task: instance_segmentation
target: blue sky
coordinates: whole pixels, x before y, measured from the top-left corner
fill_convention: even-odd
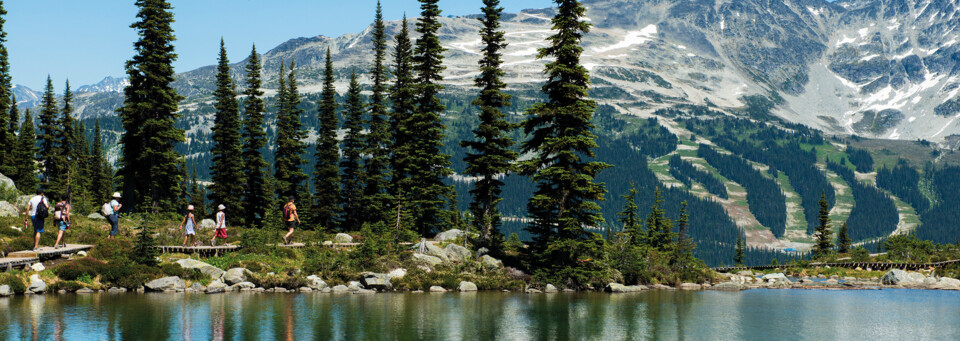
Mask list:
[[[107,76],[124,76],[123,65],[133,54],[132,45],[137,38],[136,33],[128,26],[134,21],[137,10],[133,0],[18,0],[3,2],[7,13],[4,29],[7,33],[13,83],[41,90],[49,73],[59,94],[68,77],[72,87],[95,83]],[[334,36],[361,31],[373,21],[376,0],[171,0],[177,22],[173,25],[178,40],[175,44],[179,59],[175,65],[179,73],[216,62],[220,36],[226,40],[230,61],[236,62],[248,55],[252,44],[262,53],[291,38],[321,35]],[[405,13],[412,17],[419,14],[419,6],[417,0],[382,0],[386,20],[398,20]],[[482,0],[440,0],[444,15],[478,14]],[[502,0],[508,13],[527,8],[544,8],[552,5],[552,0]]]

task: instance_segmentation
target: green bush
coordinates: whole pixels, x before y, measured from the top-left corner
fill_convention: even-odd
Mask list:
[[[26,290],[26,284],[23,279],[15,274],[11,273],[0,273],[0,285],[8,285],[14,293],[19,294],[23,294]]]
[[[69,281],[61,280],[53,283],[49,286],[48,291],[52,292],[56,292],[60,290],[65,290],[68,292],[74,292],[85,287],[84,285],[76,281]]]
[[[94,277],[102,271],[106,264],[96,259],[90,258],[82,258],[73,261],[61,264],[55,267],[53,271],[61,280],[70,281],[74,281],[84,276]]]
[[[279,274],[259,274],[255,273],[249,277],[250,282],[251,282],[259,287],[266,288],[282,287],[287,289],[294,290],[307,285],[306,277],[298,276],[291,276]]]
[[[201,280],[207,277],[198,269],[190,269],[184,268],[178,264],[172,263],[168,263],[160,265],[160,270],[164,275],[169,276],[176,276],[186,280],[197,281]]]
[[[97,241],[89,256],[111,264],[121,264],[131,262],[130,256],[133,250],[132,244],[128,241],[119,239],[102,239]]]
[[[161,277],[162,273],[156,268],[130,262],[116,265],[112,264],[106,266],[101,273],[101,282],[109,286],[121,287],[131,289],[135,289],[141,286],[151,280]]]

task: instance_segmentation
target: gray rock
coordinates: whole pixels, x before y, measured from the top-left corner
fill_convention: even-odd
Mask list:
[[[461,281],[459,285],[458,290],[461,292],[474,292],[478,290],[477,285],[472,282],[465,281]]]
[[[326,287],[321,290],[322,293],[329,293],[333,292],[333,289],[329,287]]]
[[[226,292],[227,288],[223,287],[208,287],[204,292],[204,293],[209,294],[215,294],[222,293]]]
[[[362,278],[361,282],[362,282],[364,288],[369,289],[380,290],[380,291],[393,289],[393,287],[387,274],[377,273],[370,273],[369,272],[361,274]]]
[[[780,282],[789,282],[789,279],[782,273],[775,273],[771,274],[763,275],[762,280],[763,280],[769,283]]]
[[[182,279],[176,276],[171,276],[158,279],[151,281],[145,284],[145,287],[151,290],[156,291],[177,290],[181,290],[185,289],[186,284]]]
[[[15,190],[17,189],[15,184],[13,180],[10,178],[0,173],[0,188],[3,188],[11,190]]]
[[[642,285],[628,286],[622,284],[616,283],[609,283],[604,290],[611,293],[623,293],[638,292],[649,289],[647,287]]]
[[[194,282],[189,288],[189,290],[198,291],[202,291],[205,289],[203,285],[202,284],[198,282]]]
[[[338,233],[334,238],[334,242],[339,243],[351,243],[353,242],[353,238],[351,235],[343,233]]]
[[[928,277],[923,280],[923,284],[929,286],[934,285],[938,283],[938,279],[932,277]]]
[[[44,271],[46,269],[42,263],[38,262],[33,264],[30,267],[33,271],[38,272]]]
[[[27,287],[26,292],[31,293],[44,293],[47,289],[47,285],[39,277],[39,275],[34,275],[30,276],[30,285]]]
[[[128,290],[125,288],[112,287],[106,291],[110,294],[119,294],[126,293]]]
[[[429,289],[430,292],[437,293],[443,293],[448,291],[442,287],[438,286],[431,286]]]
[[[723,282],[725,283],[721,283],[711,286],[712,291],[713,290],[730,291],[738,291],[743,289],[742,285],[740,283],[732,282]]]
[[[201,229],[212,229],[216,228],[216,223],[214,220],[210,219],[202,219],[199,225]]]
[[[463,236],[464,232],[458,229],[450,229],[452,230],[445,231],[437,234],[434,239],[440,242],[452,241]]]
[[[349,289],[347,286],[341,285],[337,285],[332,288],[332,291],[335,293],[344,293],[349,291]]]
[[[681,290],[701,290],[702,286],[700,284],[694,283],[682,283],[679,288]]]
[[[750,277],[754,276],[753,272],[749,270],[742,270],[744,271],[740,271],[736,274],[742,276],[746,276]]]
[[[280,287],[276,287],[272,289],[274,293],[288,293],[289,291],[288,289]]]
[[[651,289],[658,290],[664,290],[671,291],[676,290],[676,288],[662,284],[653,284],[651,287]]]
[[[547,284],[544,290],[545,293],[556,293],[560,291],[552,284]]]
[[[308,287],[302,287],[298,289],[299,292],[304,293],[308,293],[313,292],[313,289]]]
[[[20,215],[20,214],[16,206],[6,201],[0,201],[0,217],[16,217]]]
[[[481,261],[484,267],[490,270],[498,269],[503,267],[503,262],[500,260],[495,258],[488,255],[484,255],[481,257]]]
[[[206,290],[208,293],[217,292],[224,292],[229,286],[221,281],[217,280],[212,282],[207,286]]]
[[[357,291],[365,288],[360,282],[356,281],[350,281],[347,286],[350,292],[351,291]]]
[[[471,259],[473,253],[468,249],[462,246],[455,244],[450,244],[445,247],[445,252],[447,256],[450,260],[458,262],[462,262]]]
[[[374,290],[365,289],[361,289],[361,290],[354,291],[353,294],[375,294],[378,292]]]
[[[824,282],[827,285],[839,285],[839,281],[836,279],[829,279]]]
[[[95,292],[94,290],[87,288],[81,288],[74,293],[79,294],[94,294]]]
[[[388,273],[387,272],[387,277],[392,280],[393,279],[402,279],[407,274],[407,270],[403,268],[399,268],[393,270]]]
[[[255,289],[256,287],[257,286],[250,282],[242,282],[233,285],[229,287],[230,292],[231,291],[235,291],[239,290],[242,291],[245,289],[249,290],[251,289]]]
[[[231,268],[224,273],[223,278],[224,282],[231,285],[235,285],[235,284],[247,281],[247,274],[251,272],[244,268]]]
[[[204,262],[192,259],[182,259],[175,262],[184,268],[191,269],[198,269],[204,274],[208,276],[212,279],[217,279],[221,277],[225,272],[224,270],[218,268]]]
[[[95,212],[90,214],[86,217],[89,219],[96,220],[105,220],[106,218],[99,213]]]
[[[442,259],[434,256],[417,253],[414,253],[412,257],[416,261],[423,264],[431,266],[435,266],[440,264],[444,261]]]
[[[542,293],[542,291],[537,289],[532,288],[528,288],[525,292],[529,294],[537,294]]]
[[[448,262],[450,260],[445,250],[433,243],[428,242],[424,242],[424,254],[432,256],[439,258],[444,262]],[[416,249],[420,249],[420,242],[414,246]]]
[[[9,285],[0,285],[0,297],[4,297],[11,296],[13,293]]]
[[[327,283],[324,281],[319,277],[315,275],[311,275],[307,277],[307,286],[312,289],[317,290],[322,290],[328,287]]]
[[[85,251],[79,251],[75,254],[80,257],[85,257],[87,256],[87,252]]]
[[[915,285],[921,283],[918,281],[923,279],[922,278],[918,280],[905,271],[898,269],[892,269],[885,274],[880,280],[882,284],[887,285]]]

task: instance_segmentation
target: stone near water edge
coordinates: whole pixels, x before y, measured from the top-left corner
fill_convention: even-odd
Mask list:
[[[351,243],[353,242],[353,238],[351,235],[343,233],[337,233],[334,238],[334,242],[339,243]]]
[[[47,290],[47,286],[45,282],[39,278],[39,275],[35,274],[30,276],[30,284],[25,291],[28,293],[42,293]]]
[[[230,286],[230,291],[236,291],[238,290],[243,291],[244,289],[248,290],[257,288],[255,287],[257,286],[250,282],[241,282]]]
[[[682,290],[701,290],[702,286],[700,284],[694,283],[682,283],[679,289]]]
[[[365,288],[361,282],[357,281],[349,281],[347,285],[349,291],[357,291]]]
[[[30,267],[33,271],[38,272],[44,271],[46,269],[42,263],[38,262],[31,265]]]
[[[930,277],[928,277],[924,279],[922,283],[928,286],[934,285],[939,282],[938,281],[936,278]]]
[[[234,285],[238,283],[245,282],[247,281],[247,274],[251,272],[244,268],[232,268],[227,270],[222,277],[225,283],[230,285]]]
[[[446,256],[451,260],[457,262],[462,262],[471,259],[473,253],[468,249],[462,246],[455,244],[449,244],[444,248]]]
[[[904,270],[896,269],[892,269],[887,272],[880,280],[881,284],[888,285],[914,285],[919,283],[916,279]]]
[[[89,219],[96,220],[106,220],[106,218],[99,213],[95,212],[90,214],[86,217]]]
[[[560,291],[552,284],[547,284],[544,290],[545,293],[556,293]]]
[[[274,293],[287,293],[291,292],[287,289],[282,287],[276,287],[272,289]]]
[[[79,294],[94,294],[95,292],[94,290],[87,288],[83,288],[79,289],[74,293]]]
[[[665,290],[669,291],[676,290],[676,288],[662,284],[654,284],[650,286],[651,289],[658,290]]]
[[[198,282],[194,282],[187,290],[189,291],[193,291],[197,292],[202,291],[206,289],[203,285]]]
[[[503,267],[503,262],[500,260],[495,258],[488,255],[484,255],[481,257],[481,261],[483,265],[486,269],[491,270],[497,269]]]
[[[16,217],[20,215],[20,214],[16,206],[6,201],[0,201],[0,217]]]
[[[313,289],[308,287],[300,287],[298,290],[299,292],[304,293],[308,293],[313,292]]]
[[[315,275],[311,275],[307,277],[307,287],[310,287],[311,289],[318,290],[322,290],[328,287],[327,283],[324,281],[319,277]]]
[[[204,219],[200,221],[199,226],[202,229],[212,229],[216,228],[216,223],[214,220],[210,219]]]
[[[175,262],[184,268],[191,269],[198,269],[204,274],[208,276],[212,279],[217,279],[221,277],[225,272],[224,270],[218,268],[204,262],[192,259],[186,258],[188,259],[181,259]]]
[[[376,290],[362,289],[352,292],[352,293],[356,295],[359,294],[376,294],[377,292]]]
[[[434,240],[440,242],[452,241],[463,236],[464,232],[458,229],[453,229],[439,233],[435,236]]]
[[[730,291],[738,291],[743,289],[742,285],[738,283],[734,282],[723,282],[725,283],[721,283],[711,286],[712,291],[713,290]]]
[[[532,288],[528,288],[525,292],[529,294],[538,294],[542,293],[542,291],[537,289]]]
[[[435,293],[444,293],[448,291],[444,288],[439,286],[431,286],[429,289],[430,292]]]
[[[407,274],[407,270],[403,268],[397,268],[387,273],[387,277],[392,280],[395,279],[402,279]]]
[[[467,281],[462,281],[459,283],[458,290],[461,292],[474,292],[478,291],[478,288],[475,283]]]
[[[329,287],[326,287],[321,290],[322,293],[329,293],[333,292],[333,289]]]
[[[413,253],[413,259],[418,262],[427,265],[432,266],[436,266],[442,263],[443,261],[442,259],[434,256],[417,253]]]
[[[789,282],[789,279],[782,273],[775,273],[771,274],[763,275],[762,280],[769,283],[782,282]]]
[[[349,291],[349,289],[347,286],[341,285],[337,285],[332,288],[332,292],[335,293],[344,293]]]
[[[13,293],[9,285],[0,285],[0,297],[7,297],[12,295]]]
[[[112,287],[106,291],[110,294],[119,294],[126,293],[128,290],[126,288]]]
[[[831,279],[833,278],[826,280],[824,283],[827,285],[839,285],[839,281],[836,279]]]
[[[605,287],[604,291],[612,293],[625,293],[638,292],[650,289],[647,287],[642,285],[638,285],[628,286],[618,283],[610,283]]]
[[[184,281],[180,278],[176,276],[171,276],[154,280],[149,282],[145,284],[145,287],[153,291],[184,290],[186,285]]]
[[[361,274],[362,278],[361,281],[364,289],[372,289],[381,291],[385,290],[389,290],[393,288],[393,287],[387,274],[366,272]]]

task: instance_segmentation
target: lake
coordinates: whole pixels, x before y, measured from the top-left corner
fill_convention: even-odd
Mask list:
[[[895,289],[877,290],[758,290],[739,292],[681,292],[651,291],[634,294],[579,293],[573,294],[471,293],[420,294],[394,293],[363,295],[240,293],[218,294],[119,294],[20,296],[0,298],[0,340],[235,340],[348,340],[352,339],[429,340],[563,340],[568,339],[601,340],[639,339],[690,340],[823,340],[960,339],[960,292]]]

